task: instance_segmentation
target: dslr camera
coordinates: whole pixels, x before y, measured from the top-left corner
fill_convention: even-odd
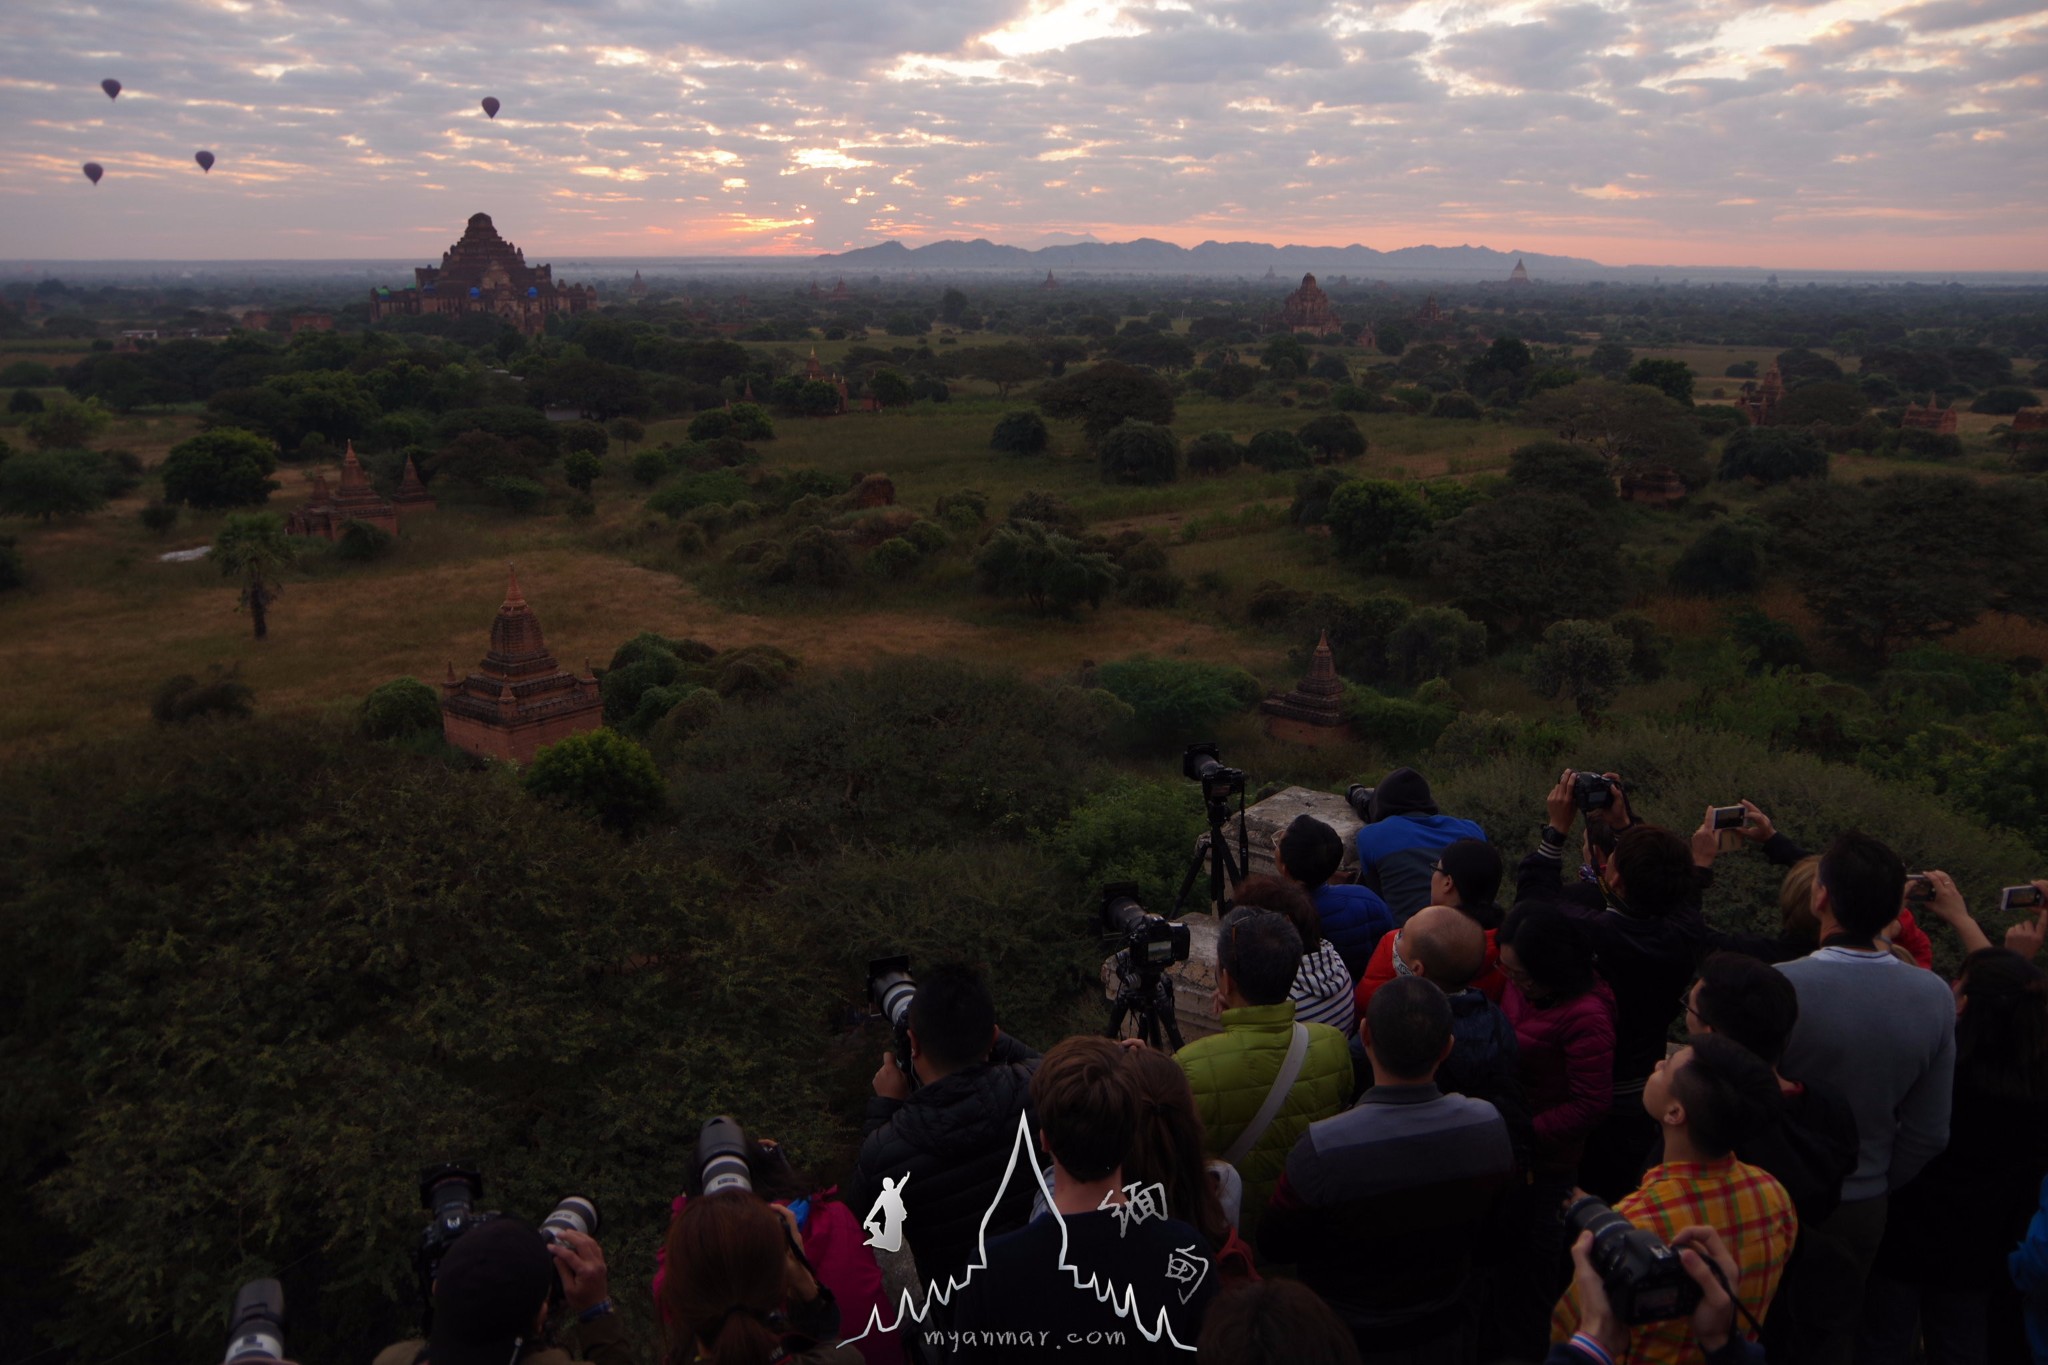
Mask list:
[[[1568,1243],[1575,1242],[1581,1233],[1592,1233],[1591,1259],[1617,1316],[1630,1327],[1689,1316],[1700,1303],[1701,1291],[1676,1252],[1650,1232],[1635,1227],[1595,1197],[1584,1194],[1567,1205],[1564,1214]]]
[[[1375,787],[1362,784],[1351,784],[1346,791],[1346,800],[1363,824],[1375,823],[1371,805],[1376,792]]]
[[[876,1014],[888,1022],[892,1030],[897,1061],[913,1089],[920,1083],[913,1066],[908,1033],[908,1011],[916,993],[916,984],[910,973],[910,959],[906,954],[871,960],[868,966],[867,990]]]
[[[1601,773],[1574,770],[1573,791],[1578,809],[1583,813],[1603,812],[1612,808],[1616,802],[1616,785]]]
[[[229,1337],[223,1365],[251,1365],[255,1362],[276,1362],[285,1359],[283,1342],[284,1296],[280,1282],[275,1279],[259,1279],[244,1284],[238,1292],[231,1311]]]
[[[1218,803],[1245,790],[1246,776],[1243,771],[1223,765],[1220,760],[1220,746],[1213,742],[1188,745],[1184,751],[1183,770],[1185,778],[1201,783],[1205,800]]]
[[[1138,887],[1133,883],[1115,883],[1102,888],[1099,912],[1100,924],[1105,935],[1120,941],[1131,967],[1156,972],[1173,963],[1189,960],[1190,934],[1187,925],[1144,910],[1137,898]]]
[[[754,1191],[749,1159],[754,1147],[736,1120],[727,1115],[718,1115],[706,1121],[700,1130],[696,1148],[696,1167],[703,1196],[735,1189],[749,1193]]]
[[[502,1216],[499,1211],[477,1211],[476,1206],[483,1196],[483,1178],[478,1170],[453,1163],[442,1163],[424,1168],[419,1181],[422,1204],[433,1215],[415,1251],[415,1273],[423,1308],[424,1330],[431,1334],[433,1287],[441,1261],[451,1247],[472,1228]],[[583,1196],[565,1196],[536,1229],[550,1243],[560,1242],[563,1232],[573,1231],[596,1237],[601,1221],[594,1202]],[[561,1289],[558,1277],[555,1293],[558,1297]]]

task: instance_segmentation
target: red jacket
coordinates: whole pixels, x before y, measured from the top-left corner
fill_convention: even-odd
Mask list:
[[[1612,992],[1605,981],[1596,978],[1593,988],[1583,994],[1542,1007],[1536,1006],[1510,982],[1501,1004],[1516,1033],[1524,1095],[1534,1120],[1536,1169],[1553,1172],[1569,1170],[1577,1165],[1587,1135],[1608,1114],[1612,1101],[1615,1010]]]
[[[1354,996],[1359,1024],[1362,1029],[1370,999],[1379,987],[1394,979],[1397,974],[1393,964],[1393,945],[1397,933],[1387,933],[1381,937],[1364,972],[1355,985]],[[1485,936],[1485,966],[1481,975],[1470,984],[1497,1005],[1501,1002],[1506,980],[1497,970],[1498,953],[1495,930],[1487,930]]]

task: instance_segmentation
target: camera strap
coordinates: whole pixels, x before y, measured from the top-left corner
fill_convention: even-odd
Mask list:
[[[1232,1166],[1238,1166],[1263,1136],[1277,1116],[1301,1071],[1308,1050],[1309,1038],[1306,1026],[1298,1022],[1292,1026],[1292,1036],[1280,1069],[1257,1114],[1222,1158]]]

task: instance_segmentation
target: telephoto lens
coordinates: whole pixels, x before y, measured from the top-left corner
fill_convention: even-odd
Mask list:
[[[1365,823],[1373,823],[1373,818],[1371,809],[1376,787],[1359,784],[1351,784],[1346,791],[1346,800],[1360,820]]]
[[[708,1196],[730,1188],[750,1192],[753,1188],[748,1160],[750,1144],[739,1124],[728,1116],[719,1115],[709,1120],[701,1128],[697,1146],[697,1160],[703,1194]]]
[[[870,996],[878,1012],[896,1029],[906,1027],[908,1009],[917,989],[909,970],[910,960],[907,954],[871,960],[868,969],[868,985]]]
[[[231,1313],[229,1339],[222,1365],[235,1365],[239,1362],[280,1361],[284,1359],[283,1331],[284,1293],[277,1279],[260,1279],[245,1283],[237,1293]]]
[[[569,1196],[563,1198],[540,1226],[539,1232],[551,1242],[560,1242],[560,1233],[572,1231],[596,1238],[600,1223],[598,1211],[593,1201],[579,1196]]]

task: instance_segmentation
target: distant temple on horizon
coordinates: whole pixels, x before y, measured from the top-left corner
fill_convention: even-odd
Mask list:
[[[371,315],[374,321],[399,316],[484,313],[497,316],[527,336],[543,332],[548,317],[557,313],[576,313],[595,307],[596,293],[592,286],[556,284],[550,265],[527,266],[522,251],[499,236],[488,213],[476,213],[469,218],[463,236],[445,253],[440,266],[415,268],[416,287],[407,289],[377,288],[371,292]]]
[[[1532,282],[1522,259],[1518,258],[1510,274],[1507,283],[1510,287],[1523,286],[1529,286]]]
[[[1286,296],[1279,315],[1279,327],[1285,331],[1323,336],[1338,334],[1342,325],[1336,316],[1326,293],[1318,284],[1313,273],[1305,273],[1299,288]]]
[[[1778,364],[1774,360],[1760,382],[1745,381],[1734,404],[1747,418],[1751,426],[1767,426],[1776,424],[1778,405],[1785,396],[1786,390]]]
[[[515,571],[508,569],[507,595],[492,624],[489,650],[476,671],[458,678],[451,660],[441,687],[444,736],[449,744],[478,756],[519,763],[530,762],[539,750],[572,734],[602,728],[603,704],[596,676],[565,671],[547,649],[537,617],[522,595]]]

